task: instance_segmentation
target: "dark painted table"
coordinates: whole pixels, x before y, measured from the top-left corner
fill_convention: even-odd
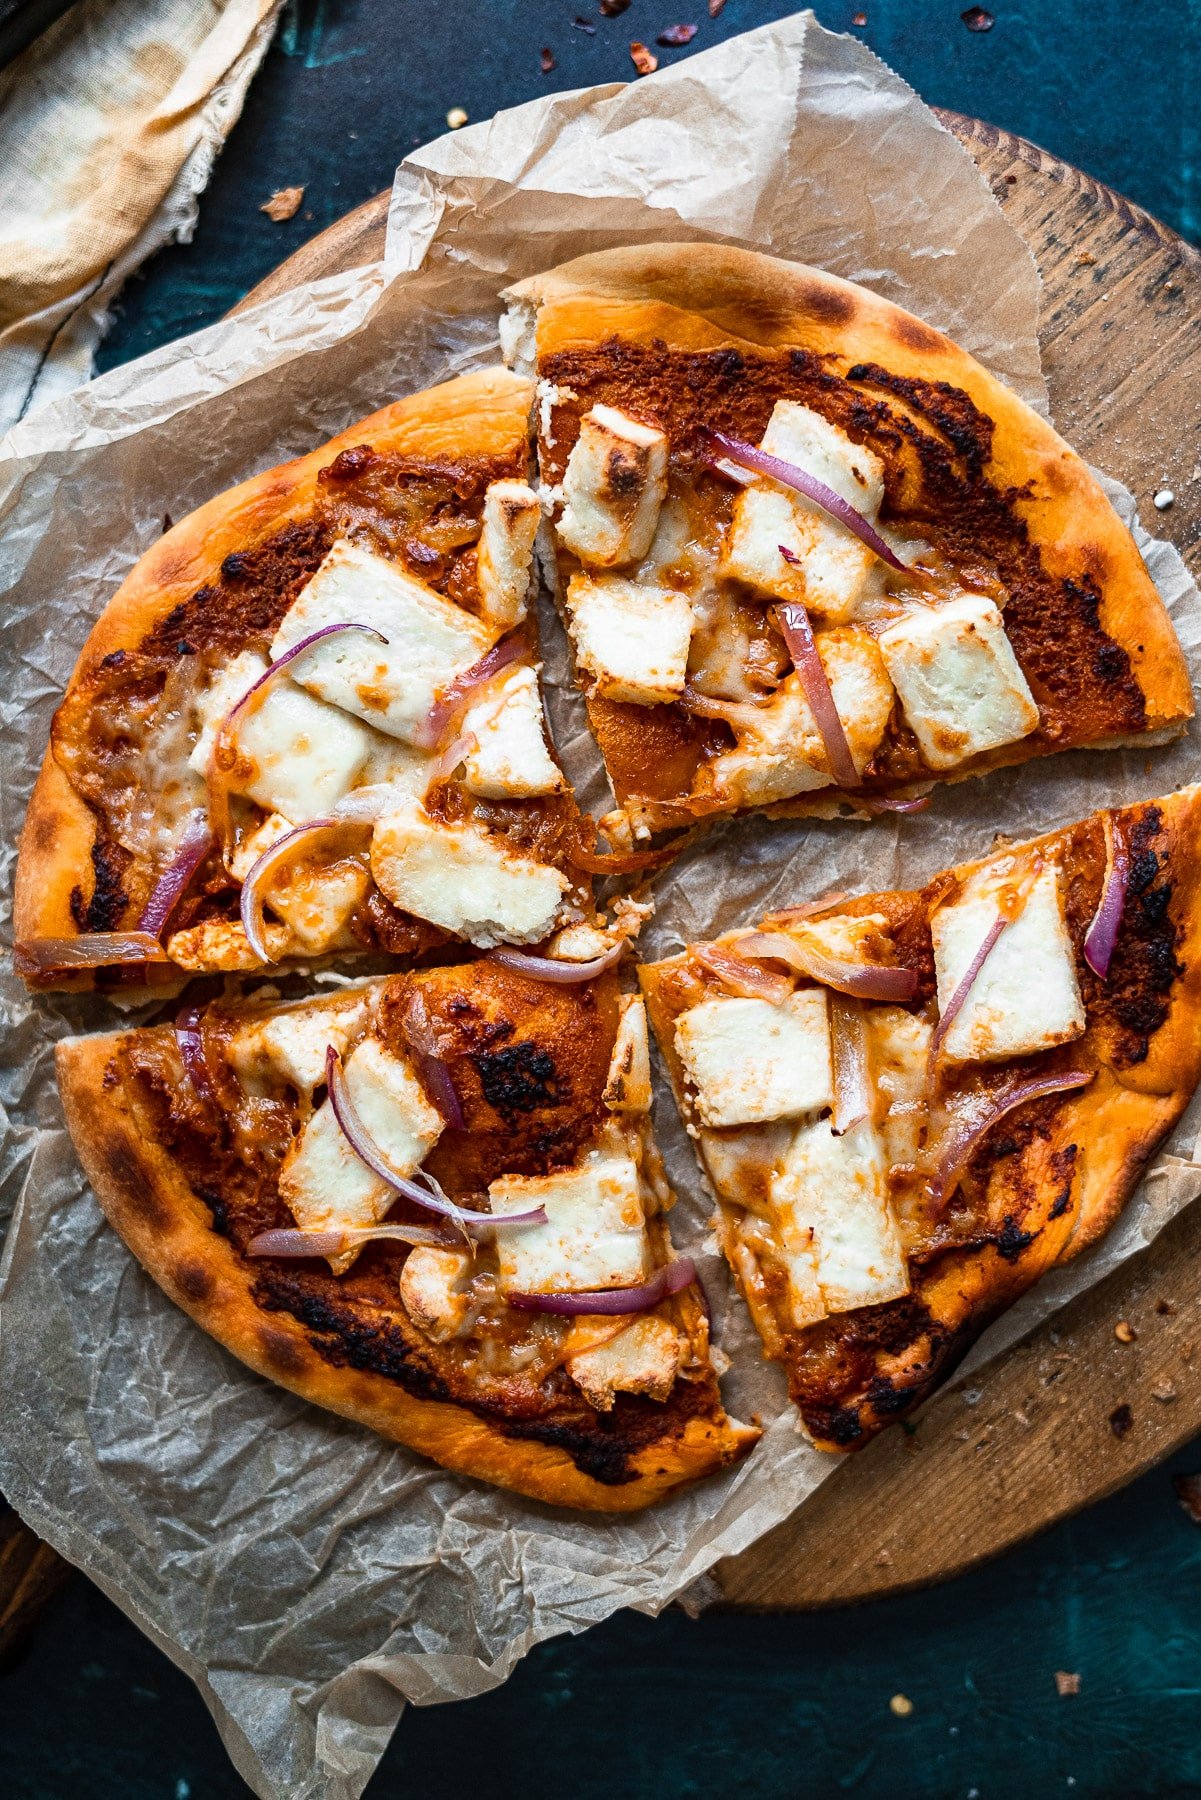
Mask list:
[[[617,1618],[585,1637],[536,1650],[500,1692],[456,1710],[410,1711],[370,1791],[371,1800],[447,1791],[498,1800],[549,1790],[587,1800],[733,1793],[751,1800],[832,1799],[844,1791],[879,1800],[1024,1800],[1046,1796],[1201,1796],[1201,1530],[1177,1507],[1168,1471],[1158,1471],[1078,1520],[950,1587],[826,1616]],[[791,9],[754,0],[730,0],[716,22],[696,0],[634,0],[625,15],[602,20],[591,0],[293,0],[204,201],[194,243],[165,252],[128,288],[101,362],[109,367],[216,318],[300,242],[385,185],[402,153],[443,129],[446,111],[460,105],[475,119],[544,91],[629,76],[628,45],[676,22],[699,22],[695,50]],[[1190,237],[1201,236],[1201,125],[1194,98],[1201,67],[1199,0],[991,0],[994,28],[970,33],[960,21],[962,0],[862,0],[862,36],[932,101],[1011,127],[1121,189]],[[18,1667],[0,1675],[0,1794],[7,1800],[213,1800],[243,1793],[191,1684],[82,1581],[61,1600]],[[257,209],[275,188],[305,184],[304,206],[290,223],[274,225]],[[849,29],[860,7],[840,0],[815,7],[824,25]],[[1079,1675],[1079,1693],[1060,1696],[1055,1671]],[[1175,1460],[1175,1469],[1201,1469],[1201,1443]],[[557,66],[541,72],[544,45]]]

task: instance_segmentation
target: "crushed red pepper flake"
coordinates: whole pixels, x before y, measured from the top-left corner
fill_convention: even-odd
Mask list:
[[[638,75],[646,75],[654,73],[658,67],[658,59],[643,42],[635,40],[630,43],[630,56]]]
[[[851,21],[852,25],[859,28],[866,26],[867,22],[867,14],[861,11],[854,14]]]
[[[1132,1407],[1127,1403],[1122,1403],[1115,1408],[1109,1416],[1109,1424],[1114,1437],[1120,1440],[1125,1437],[1132,1428],[1134,1421]]]
[[[600,0],[599,9],[602,15],[608,17],[615,17],[625,12],[629,6],[632,0]]]
[[[969,8],[961,14],[962,21],[969,30],[976,32],[986,32],[992,29],[995,22],[994,16],[982,6],[977,5]]]
[[[656,43],[664,47],[675,47],[687,45],[695,36],[699,28],[696,23],[679,23],[666,27],[657,34]]]
[[[555,56],[549,47],[543,46],[540,51],[540,64],[541,72],[545,74],[553,72],[557,66]]]
[[[1177,1309],[1174,1303],[1170,1299],[1162,1298],[1157,1301],[1155,1310],[1158,1315],[1168,1317],[1175,1316]]]
[[[259,209],[275,222],[284,222],[294,217],[302,202],[306,188],[302,185],[276,190]]]
[[[1173,1477],[1173,1484],[1179,1504],[1193,1522],[1201,1526],[1201,1474],[1181,1474]]]
[[[1081,1689],[1081,1677],[1079,1673],[1056,1670],[1054,1677],[1057,1692],[1060,1697],[1066,1697],[1078,1695]]]

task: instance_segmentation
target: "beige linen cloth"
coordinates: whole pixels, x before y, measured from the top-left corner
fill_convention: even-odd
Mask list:
[[[36,407],[87,380],[113,297],[132,270],[166,242],[190,237],[216,155],[240,113],[246,89],[268,45],[282,0],[82,0],[0,75],[0,434]]]

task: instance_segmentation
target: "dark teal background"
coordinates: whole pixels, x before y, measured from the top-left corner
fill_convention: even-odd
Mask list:
[[[1019,1800],[1201,1796],[1201,1531],[1177,1508],[1168,1471],[1158,1471],[1088,1514],[980,1572],[928,1593],[828,1615],[617,1618],[585,1637],[536,1650],[501,1691],[463,1707],[409,1712],[370,1791],[370,1800],[625,1800],[727,1795],[753,1800]],[[208,191],[194,243],[165,252],[128,288],[101,362],[109,367],[216,318],[301,241],[386,185],[400,155],[443,129],[447,109],[462,104],[474,120],[549,89],[629,77],[628,44],[681,20],[701,23],[693,50],[792,10],[788,6],[730,0],[716,23],[697,0],[634,0],[623,17],[601,20],[590,0],[293,0]],[[959,20],[963,0],[864,0],[864,38],[931,100],[1017,130],[1117,187],[1195,240],[1201,233],[1198,102],[1200,6],[1184,0],[993,0],[994,29],[970,34]],[[210,1800],[243,1794],[191,1684],[82,1581],[58,1605],[19,1666],[0,1677],[0,1798],[8,1800]],[[274,188],[305,183],[302,214],[276,226],[257,210]],[[848,30],[856,4],[818,4],[823,24]],[[1079,1697],[1057,1696],[1056,1669],[1080,1673]],[[893,1716],[888,1699],[901,1691],[914,1702],[909,1717]],[[1201,1469],[1200,1445],[1176,1458],[1175,1469]],[[593,37],[571,28],[577,11],[598,26]],[[542,45],[558,60],[552,75],[539,72]]]

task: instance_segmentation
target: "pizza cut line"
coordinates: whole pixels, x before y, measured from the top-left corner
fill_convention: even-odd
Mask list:
[[[718,1199],[718,1236],[769,1357],[782,1363],[805,1430],[822,1449],[854,1449],[930,1395],[987,1325],[1048,1269],[1077,1255],[1112,1225],[1156,1147],[1183,1112],[1201,1074],[1201,787],[1104,814],[935,877],[924,889],[803,905],[640,970],[644,996],[682,1114]]]

